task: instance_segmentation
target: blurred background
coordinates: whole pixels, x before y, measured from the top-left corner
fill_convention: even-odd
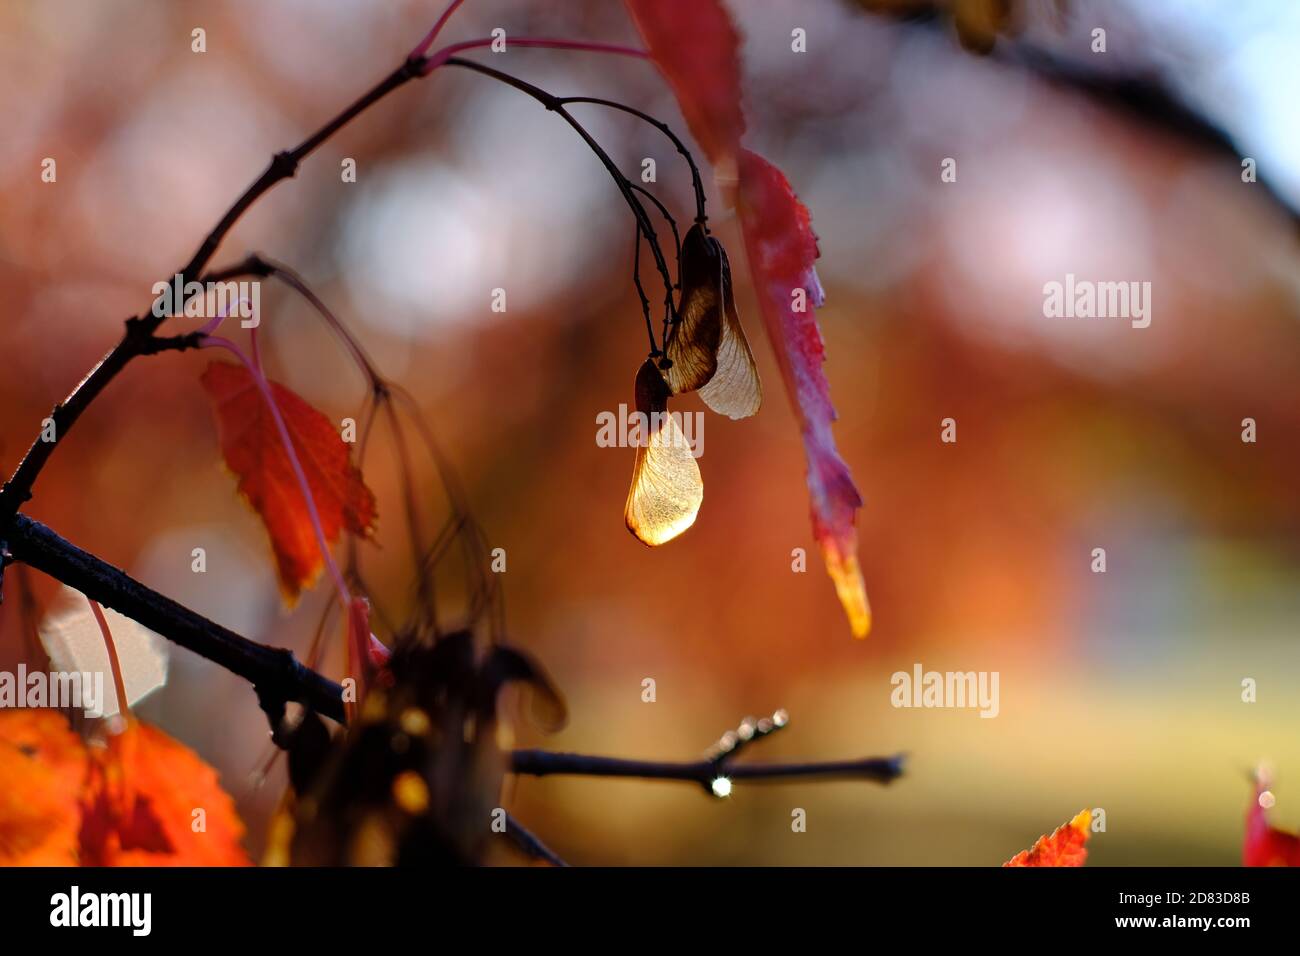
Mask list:
[[[869,640],[854,642],[811,538],[801,443],[757,310],[734,217],[713,199],[714,226],[731,253],[741,314],[765,381],[765,406],[751,421],[707,418],[703,510],[684,537],[652,552],[622,527],[633,450],[596,447],[596,414],[628,402],[646,341],[631,278],[633,223],[598,161],[560,120],[505,86],[450,68],[399,91],[341,132],[238,223],[213,265],[257,251],[294,266],[360,337],[383,371],[415,394],[460,472],[475,516],[509,563],[503,581],[509,638],[543,660],[570,703],[569,727],[546,739],[520,722],[514,743],[654,759],[691,759],[745,715],[788,709],[791,725],[744,759],[832,759],[907,751],[908,775],[889,788],[852,782],[740,785],[723,801],[683,784],[555,778],[509,780],[503,804],[574,864],[998,864],[1086,806],[1105,808],[1108,829],[1090,842],[1092,864],[1236,864],[1254,764],[1274,764],[1277,824],[1300,827],[1300,590],[1299,230],[1300,186],[1300,4],[1221,0],[1020,4],[1019,29],[983,58],[961,47],[948,20],[917,16],[919,2],[732,0],[744,41],[748,142],[784,169],[814,216],[828,305],[820,312],[840,448],[863,494],[860,557],[876,620]],[[0,6],[0,278],[6,315],[0,326],[0,467],[12,470],[49,410],[114,342],[275,151],[294,145],[399,63],[441,11],[441,2],[48,0]],[[85,416],[43,475],[26,512],[161,591],[251,638],[305,650],[331,591],[319,586],[291,611],[281,607],[264,532],[221,467],[214,422],[197,377],[212,356],[190,353],[138,360]],[[256,856],[284,782],[282,764],[259,786],[267,726],[247,685],[178,648],[166,684],[136,709],[212,761],[239,805]],[[269,281],[262,287],[262,343],[269,372],[337,420],[361,411],[365,382],[304,303]],[[615,98],[686,128],[655,68],[631,59],[518,48],[470,54],[557,93]],[[490,32],[638,42],[621,3],[470,0],[443,33],[447,42]],[[1165,87],[1257,161],[1260,183],[1243,184],[1237,155],[1051,78],[1018,52],[1028,46],[1088,77],[1134,76]],[[400,616],[412,599],[391,436],[377,432],[364,471],[380,497],[380,535],[362,556],[377,601]],[[586,106],[577,114],[630,176],[656,157],[659,196],[689,221],[691,180],[667,141],[629,117]],[[925,669],[1000,671],[1000,715],[890,707],[891,673]],[[1043,287],[1065,277],[1152,282],[1153,323],[1043,318]],[[430,529],[446,516],[433,467],[418,462]],[[0,663],[20,655],[16,600],[5,601]],[[32,574],[37,600],[52,603],[59,586]],[[808,573],[791,573],[792,548],[809,550]],[[957,444],[939,442],[942,418],[957,419]],[[207,549],[207,574],[190,572],[192,548]],[[939,182],[945,157],[958,160],[957,183]],[[42,158],[57,159],[57,183],[40,181]],[[791,53],[793,28],[806,29],[808,53]],[[1105,55],[1089,50],[1096,26],[1108,30]],[[790,832],[794,807],[807,810],[807,833]],[[1242,703],[1242,679],[1258,681],[1258,702]],[[357,183],[340,182],[343,159],[356,159]],[[1090,572],[1096,547],[1107,549],[1107,573]],[[1245,417],[1258,422],[1258,442],[1240,440]],[[507,289],[507,312],[490,310],[495,287]],[[206,30],[207,53],[190,52],[196,27]]]

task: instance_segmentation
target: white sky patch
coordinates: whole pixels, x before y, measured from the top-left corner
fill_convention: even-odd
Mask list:
[[[1164,46],[1194,50],[1192,58],[1165,54],[1164,65],[1174,79],[1175,90],[1231,136],[1242,154],[1258,160],[1260,177],[1272,183],[1293,205],[1300,205],[1300,123],[1296,123],[1296,105],[1300,92],[1300,4],[1293,0],[1153,0],[1130,1],[1130,7],[1148,35],[1175,37],[1178,43],[1162,41]]]

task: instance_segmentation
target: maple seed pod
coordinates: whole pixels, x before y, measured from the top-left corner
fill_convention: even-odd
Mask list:
[[[729,262],[723,245],[698,223],[692,226],[681,243],[681,291],[677,320],[671,329],[664,347],[668,364],[660,366],[673,395],[698,390],[704,402],[714,411],[737,420],[755,414],[761,403],[761,389],[757,370],[735,306]]]
[[[698,465],[686,438],[677,422],[666,410],[671,390],[651,359],[647,359],[638,370],[635,386],[637,448],[632,481],[625,507],[625,521],[628,528],[638,539],[651,546],[660,545],[678,536],[694,523],[703,498],[703,487]]]
[[[674,395],[700,389],[712,379],[717,369],[717,352],[722,333],[723,311],[722,271],[725,255],[720,244],[697,223],[686,233],[681,246],[681,292],[677,321],[673,324],[665,345],[667,364],[660,367],[667,372],[665,378]]]

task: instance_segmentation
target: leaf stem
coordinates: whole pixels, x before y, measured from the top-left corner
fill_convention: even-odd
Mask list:
[[[472,70],[502,82],[534,98],[547,109],[558,114],[579,134],[606,168],[631,208],[652,251],[664,284],[666,308],[675,315],[673,300],[673,282],[669,274],[663,253],[648,215],[631,187],[631,183],[621,172],[608,154],[583,126],[565,108],[561,99],[536,86],[511,75],[476,62],[455,57],[445,59],[447,64]]]
[[[77,590],[90,599],[113,609],[250,682],[260,694],[287,701],[298,701],[335,720],[344,720],[342,687],[302,665],[289,650],[267,646],[244,638],[135,580],[120,569],[79,548],[39,522],[19,514],[6,533],[6,542],[12,557]]]
[[[649,59],[649,52],[639,48],[589,41],[577,41],[563,38],[507,37],[507,46],[556,49],[580,52],[604,53]],[[421,75],[426,75],[441,66],[452,61],[457,53],[491,46],[496,41],[490,37],[451,44],[441,49],[422,62]]]
[[[409,58],[422,58],[426,54],[446,23],[464,0],[452,0],[429,32],[412,51]]]
[[[707,222],[704,193],[701,175],[693,156],[682,141],[666,123],[643,111],[620,102],[602,98],[578,96],[561,98],[562,104],[587,104],[598,105],[618,110],[639,118],[657,129],[673,143],[677,150],[686,160],[690,168],[696,203],[696,222],[703,225]]]
[[[87,601],[101,633],[108,657],[120,714],[124,719],[130,717],[129,703],[122,670],[114,639],[100,604],[92,598],[86,597]]]
[[[168,315],[153,309],[143,315],[126,320],[123,338],[51,413],[54,429],[54,441],[45,441],[42,434],[35,439],[0,493],[0,527],[4,526],[31,497],[33,485],[55,449],[85,410],[132,360],[139,356],[192,346],[195,342],[187,336],[180,336],[160,343],[154,334]],[[294,149],[275,154],[265,172],[241,194],[202,242],[188,263],[178,271],[182,287],[204,269],[225,236],[248,208],[280,181],[293,176],[299,163],[331,136],[370,106],[418,75],[420,61],[408,60]]]

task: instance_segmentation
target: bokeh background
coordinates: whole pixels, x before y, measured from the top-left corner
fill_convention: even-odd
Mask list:
[[[415,394],[459,470],[476,518],[509,559],[503,582],[510,637],[544,661],[570,702],[570,726],[548,739],[520,723],[516,743],[660,759],[691,759],[743,716],[787,708],[792,724],[746,759],[829,759],[908,751],[908,775],[887,789],[859,782],[742,786],[721,802],[683,784],[555,778],[511,780],[504,803],[567,859],[586,864],[997,864],[1088,805],[1106,809],[1108,829],[1091,842],[1093,864],[1236,864],[1251,767],[1264,758],[1276,767],[1277,823],[1300,826],[1300,591],[1300,401],[1300,255],[1295,208],[1300,207],[1299,6],[1281,0],[1024,4],[1023,31],[985,59],[962,49],[945,22],[883,15],[842,0],[732,0],[743,33],[750,142],[785,170],[814,215],[828,300],[821,312],[840,446],[864,495],[860,556],[877,623],[868,641],[854,642],[811,542],[801,442],[758,316],[735,221],[714,198],[715,227],[731,251],[741,310],[767,387],[763,411],[749,422],[707,418],[703,508],[695,527],[668,547],[646,550],[621,524],[633,452],[595,446],[595,415],[627,401],[646,343],[630,278],[632,222],[599,164],[562,122],[507,87],[449,68],[401,91],[348,127],[240,221],[214,264],[257,250],[294,266],[353,328],[387,374]],[[49,0],[0,6],[0,285],[3,289],[0,464],[11,470],[49,410],[107,348],[276,150],[292,146],[399,62],[442,10],[436,2]],[[220,466],[213,418],[197,381],[207,354],[140,359],[87,413],[41,477],[28,513],[164,592],[248,636],[305,651],[330,591],[320,587],[291,612],[281,607],[264,533]],[[284,784],[282,765],[260,780],[267,730],[250,689],[215,666],[176,649],[167,684],[137,709],[215,763],[247,822],[254,855]],[[365,383],[304,304],[269,282],[263,291],[263,346],[271,373],[337,419],[359,412]],[[1023,42],[1094,75],[1134,75],[1158,82],[1229,135],[1277,192],[1241,181],[1239,159],[1038,75],[1015,55]],[[654,67],[631,59],[517,49],[490,61],[554,92],[618,98],[686,128]],[[636,42],[621,3],[470,0],[443,36],[450,40],[507,32]],[[891,709],[889,675],[920,662],[928,669],[1000,671],[1001,714]],[[382,499],[379,544],[363,553],[377,599],[399,612],[411,600],[392,446],[379,432],[365,470]],[[1044,319],[1041,286],[1065,277],[1153,282],[1153,323]],[[690,219],[689,179],[666,141],[628,117],[583,106],[579,116],[630,174],[655,156],[662,199]],[[432,466],[417,463],[430,528],[446,515]],[[5,601],[0,662],[21,654],[17,601]],[[1108,29],[1108,53],[1089,53],[1092,27]],[[958,443],[939,443],[941,418],[958,420]],[[958,183],[939,183],[942,158],[958,159]],[[809,549],[809,572],[791,573],[791,549]],[[31,575],[38,600],[52,602],[58,586]],[[1090,573],[1092,548],[1107,548],[1108,573]],[[40,182],[42,158],[57,158],[58,183]],[[192,574],[190,550],[205,547],[209,572]],[[808,53],[790,52],[792,28],[807,29]],[[507,288],[508,312],[490,311],[492,288]],[[1242,418],[1258,421],[1258,443],[1242,444]],[[357,160],[358,182],[339,182],[343,158]],[[791,833],[792,808],[807,810],[807,833]],[[190,52],[193,28],[207,30],[207,53]],[[1240,700],[1245,677],[1258,681],[1258,702]],[[643,678],[657,680],[657,702],[641,702]]]

